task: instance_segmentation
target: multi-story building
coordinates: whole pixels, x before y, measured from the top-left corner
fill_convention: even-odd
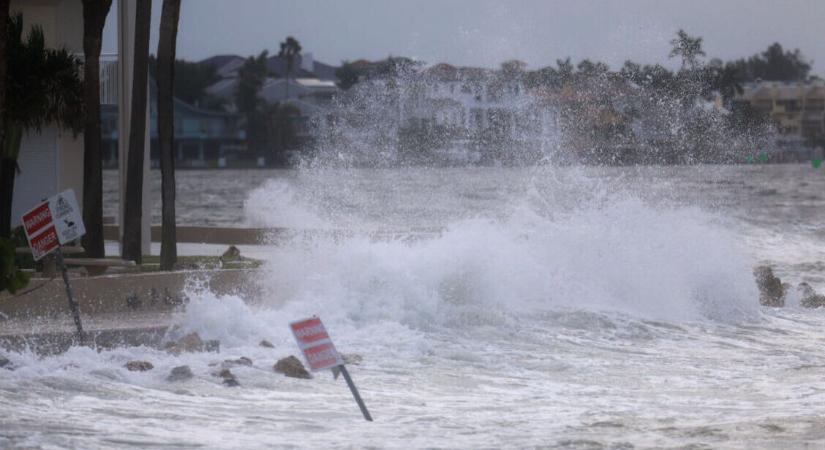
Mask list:
[[[308,139],[311,132],[309,123],[312,118],[324,117],[335,94],[341,90],[336,86],[335,67],[314,60],[313,54],[308,52],[296,57],[292,71],[289,71],[285,60],[278,56],[269,57],[266,62],[268,75],[259,93],[260,97],[269,104],[280,103],[288,103],[296,107],[300,113],[296,123],[299,136],[302,140]],[[207,93],[224,101],[229,111],[234,111],[235,94],[239,80],[238,72],[245,62],[245,58],[235,55],[220,55],[205,59],[199,63],[215,67],[216,73],[221,79],[205,89]]]
[[[785,146],[800,146],[821,145],[825,139],[825,82],[821,81],[814,82],[764,82],[748,83],[743,86],[744,92],[734,100],[734,103],[747,104],[753,109],[771,118],[775,124],[779,135],[778,144]]]
[[[173,98],[175,141],[175,156],[179,167],[206,167],[211,166],[224,167],[228,160],[241,156],[245,148],[245,133],[239,127],[239,116],[235,113],[207,110],[189,104],[177,98]],[[117,165],[118,124],[118,111],[115,104],[108,104],[104,97],[101,114],[104,152],[104,164],[113,167]],[[150,83],[150,111],[149,132],[151,163],[154,168],[159,166],[160,153],[158,139],[157,112],[157,91],[153,79]]]

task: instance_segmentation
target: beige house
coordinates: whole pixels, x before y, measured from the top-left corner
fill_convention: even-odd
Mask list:
[[[24,136],[18,161],[21,171],[16,179],[12,210],[12,226],[19,225],[21,215],[43,198],[69,188],[74,189],[79,201],[83,199],[83,135],[76,136],[55,126],[49,126],[37,133],[33,132]],[[129,136],[135,7],[135,0],[115,0],[109,14],[117,28],[118,52],[114,64],[102,64],[102,102],[117,102],[119,111],[119,136]],[[24,26],[38,25],[43,28],[46,44],[53,48],[63,48],[82,57],[83,49],[83,8],[81,0],[10,0],[10,14],[22,13]],[[148,128],[145,149],[143,224],[143,252],[148,255],[150,250],[150,210],[151,202],[148,178],[150,164]],[[125,178],[126,144],[122,138],[119,143],[121,192],[120,224],[123,216],[123,197]]]
[[[778,131],[785,142],[800,143],[821,141],[825,136],[825,81],[816,82],[767,82],[749,83],[745,85],[743,94],[737,98],[734,102],[746,103],[756,110],[768,115],[775,123]]]

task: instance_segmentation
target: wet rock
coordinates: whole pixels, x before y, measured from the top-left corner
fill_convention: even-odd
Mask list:
[[[10,360],[1,355],[0,356],[0,368],[4,368],[10,370],[12,369],[12,365]]]
[[[300,360],[294,356],[291,356],[278,360],[276,364],[273,366],[274,372],[281,373],[288,377],[307,379],[311,378],[310,374],[304,367]]]
[[[239,249],[234,245],[230,245],[226,251],[222,255],[220,259],[222,262],[235,261],[241,259],[241,253]]]
[[[146,361],[133,360],[126,363],[125,367],[130,371],[141,371],[141,372],[145,371],[152,370],[154,366],[150,362]]]
[[[237,387],[241,385],[237,380],[236,376],[227,368],[225,368],[220,371],[214,374],[216,376],[223,379],[223,384],[229,387]]]
[[[807,308],[816,308],[825,307],[825,295],[819,295],[807,282],[803,282],[798,285],[797,290],[800,295],[800,306]]]
[[[253,366],[253,361],[249,358],[243,356],[239,358],[234,360],[225,360],[222,365],[223,367],[246,366]]]
[[[170,354],[177,355],[184,352],[201,352],[205,351],[210,352],[218,352],[220,347],[220,342],[215,340],[203,341],[198,334],[193,332],[173,342],[166,343],[165,348]]]
[[[185,365],[179,366],[173,368],[166,380],[170,382],[184,381],[190,379],[194,376],[189,366]]]
[[[261,347],[270,348],[274,348],[274,345],[270,342],[269,341],[264,339],[265,340],[261,340],[259,344]]]
[[[132,310],[136,310],[140,309],[143,305],[142,301],[137,294],[134,292],[127,296],[126,300],[126,304],[128,308]]]
[[[363,360],[363,359],[362,355],[358,354],[341,354],[342,358],[345,364],[355,365],[359,365]]]
[[[772,268],[768,266],[760,266],[753,270],[760,293],[759,301],[762,306],[781,307],[785,305],[785,299],[787,287],[783,285],[780,279],[774,275]]]

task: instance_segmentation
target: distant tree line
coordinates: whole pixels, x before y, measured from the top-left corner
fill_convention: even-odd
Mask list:
[[[753,56],[725,62],[715,57],[707,61],[702,39],[680,29],[671,41],[670,57],[681,62],[675,71],[660,64],[640,64],[629,60],[615,70],[602,62],[585,59],[575,63],[570,58],[558,59],[555,64],[531,70],[519,60],[506,61],[484,82],[502,85],[513,79],[534,92],[573,92],[577,95],[555,95],[554,100],[567,136],[573,141],[564,144],[579,149],[580,160],[614,163],[639,162],[697,162],[736,159],[732,152],[766,145],[770,127],[768,120],[746,105],[732,101],[744,91],[744,83],[756,81],[800,81],[812,79],[811,64],[798,49],[786,50],[777,42]],[[238,84],[234,98],[234,108],[241,114],[250,152],[277,165],[288,164],[288,152],[301,146],[297,129],[302,118],[299,110],[289,102],[269,104],[259,97],[260,91],[270,74],[266,66],[267,51],[248,58],[238,72]],[[470,140],[478,147],[500,148],[516,134],[506,124],[507,116],[493,117],[487,129],[472,135],[463,130],[431,123],[411,123],[393,131],[375,124],[384,118],[380,115],[364,124],[380,131],[377,142],[392,142],[414,161],[423,154],[448,145],[457,138]],[[389,102],[401,91],[393,87],[420,74],[425,63],[409,58],[392,56],[379,61],[344,61],[335,73],[341,90],[348,91],[363,80],[377,79],[390,80],[385,92],[375,92],[373,97],[386,97]],[[184,101],[209,109],[226,109],[226,102],[207,94],[206,88],[220,79],[212,65],[176,60],[175,93]],[[300,42],[289,36],[280,46],[280,55],[287,61],[288,71],[292,71],[292,61],[300,52]],[[700,109],[697,104],[710,102],[717,94],[730,115]]]
[[[267,103],[260,95],[260,91],[270,74],[267,67],[268,52],[264,50],[259,55],[248,57],[238,72],[238,82],[235,93],[235,106],[242,117],[247,136],[247,145],[252,154],[268,159],[270,164],[285,166],[289,164],[287,151],[297,147],[297,122],[300,118],[300,112],[297,107],[287,102]],[[289,37],[281,45],[281,54],[287,61],[287,73],[291,74],[293,67],[293,61],[300,51],[300,45],[296,39]]]
[[[215,67],[211,65],[188,61],[177,58],[174,63],[174,71],[175,75],[174,84],[175,97],[189,104],[206,109],[222,111],[226,109],[225,101],[218,97],[210,95],[207,91],[208,87],[220,80]],[[157,78],[157,59],[153,54],[149,59],[149,72],[152,78]]]
[[[570,58],[560,59],[553,65],[531,70],[519,60],[506,61],[496,70],[450,67],[468,90],[504,96],[502,89],[514,80],[532,93],[530,100],[554,111],[559,119],[562,137],[557,146],[573,154],[573,161],[609,164],[656,163],[666,164],[741,161],[743,152],[755,152],[769,144],[772,131],[769,121],[744,103],[733,100],[744,91],[744,83],[755,81],[800,81],[813,79],[810,64],[799,50],[787,51],[778,42],[752,57],[725,62],[715,57],[707,62],[702,39],[680,29],[671,41],[670,57],[681,62],[675,71],[660,64],[642,64],[628,61],[614,71],[606,63],[585,59],[575,64]],[[533,125],[505,110],[489,113],[482,129],[472,130],[436,123],[430,120],[401,123],[395,132],[397,139],[392,139],[392,130],[377,123],[382,120],[363,111],[369,108],[385,108],[370,99],[383,98],[382,104],[392,104],[403,96],[414,99],[416,84],[427,83],[423,63],[402,57],[390,57],[380,61],[345,61],[336,73],[340,88],[348,92],[349,99],[341,102],[350,117],[345,121],[354,128],[360,121],[373,130],[380,130],[380,142],[393,142],[408,161],[425,160],[439,148],[448,147],[457,139],[470,142],[481,151],[482,161],[494,162],[506,158],[527,162],[546,157],[541,152],[525,147],[524,131]],[[387,80],[386,84],[369,84],[370,95],[352,89],[364,80]],[[527,157],[515,155],[503,148],[522,148]],[[720,99],[723,110],[712,105]],[[339,139],[354,133],[338,133]],[[334,139],[335,145],[346,145]]]

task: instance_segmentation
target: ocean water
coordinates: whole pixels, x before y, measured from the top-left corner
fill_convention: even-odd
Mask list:
[[[0,447],[19,448],[563,448],[592,449],[669,448],[817,448],[825,445],[825,312],[800,309],[793,294],[786,309],[761,308],[751,269],[759,263],[772,263],[783,280],[825,288],[822,236],[825,173],[803,165],[612,168],[427,168],[230,172],[181,172],[179,193],[183,223],[199,223],[208,216],[215,224],[341,230],[349,234],[302,234],[273,244],[257,282],[263,288],[261,297],[220,296],[192,287],[189,306],[177,316],[181,331],[196,331],[204,338],[221,340],[221,353],[170,355],[145,347],[99,352],[80,347],[46,359],[27,353],[7,354],[16,370],[0,372]],[[349,368],[376,422],[364,422],[343,381],[321,372],[312,380],[292,380],[272,372],[273,362],[297,351],[287,323],[314,314],[321,316],[340,351],[363,359]],[[233,368],[242,386],[228,389],[212,374],[221,360],[249,356],[254,366]],[[174,384],[164,380],[172,367],[188,363],[196,377]],[[142,373],[128,372],[123,365],[130,359],[149,359],[156,369]],[[190,196],[217,195],[213,202],[201,206],[186,197]],[[274,349],[257,346],[261,338],[272,341]]]

